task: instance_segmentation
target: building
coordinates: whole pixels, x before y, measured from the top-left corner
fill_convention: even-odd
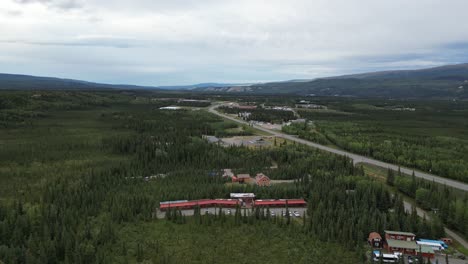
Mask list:
[[[244,206],[249,207],[253,206],[264,207],[285,207],[287,206],[291,208],[298,207],[306,207],[307,203],[302,199],[291,199],[269,200],[255,200],[255,193],[231,193],[230,195],[231,199],[211,199],[191,200],[193,201],[185,200],[168,201],[160,202],[159,210],[164,211],[171,209],[184,210],[194,209],[198,207],[201,208],[215,207],[224,208],[234,208],[238,206]]]
[[[253,193],[231,193],[230,196],[231,199],[236,199],[240,202],[242,206],[251,206],[255,197],[255,194]]]
[[[261,186],[270,186],[271,182],[270,178],[262,173],[258,173],[255,178],[255,181],[256,185]]]
[[[237,177],[233,177],[233,183],[235,178],[236,180],[236,181],[240,183],[244,183],[249,181],[251,179],[250,174],[238,174]]]
[[[446,245],[451,245],[453,242],[454,241],[450,238],[442,238],[439,240],[443,241]]]
[[[268,200],[255,200],[255,204],[253,204],[257,207],[284,207],[288,206],[289,207],[306,207],[307,205],[306,201],[303,199],[283,199],[275,200],[272,199]]]
[[[234,175],[231,169],[225,169],[224,168],[222,177],[225,178],[232,178]]]
[[[158,109],[163,110],[180,110],[181,108],[182,107],[172,106],[168,106],[164,107],[161,107]]]
[[[379,233],[375,232],[371,232],[369,235],[368,240],[369,245],[374,248],[382,248],[383,246],[383,240]]]
[[[205,135],[204,135],[201,137],[205,139],[209,142],[208,143],[216,144],[221,142],[223,141],[215,136]]]
[[[415,241],[415,234],[409,232],[391,231],[385,230],[385,238],[386,242],[384,246],[389,252],[394,253],[400,253],[412,255],[416,255],[416,250],[419,248]]]
[[[257,106],[255,105],[241,105],[237,107],[238,109],[245,110],[253,110],[257,108]]]
[[[237,199],[206,199],[202,200],[196,200],[192,201],[184,200],[172,201],[160,202],[160,210],[163,211],[170,209],[178,209],[182,210],[193,209],[197,207],[203,208],[208,207],[227,207],[232,208],[240,205],[240,201]]]

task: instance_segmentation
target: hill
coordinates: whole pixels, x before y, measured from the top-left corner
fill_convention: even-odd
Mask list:
[[[232,87],[211,88],[195,89],[199,91],[220,92],[235,92],[261,94],[293,94],[323,96],[366,97],[407,98],[441,98],[448,99],[453,98],[464,99],[468,98],[468,64],[458,64],[418,70],[406,70],[375,72],[340,76],[301,81],[296,80],[292,81],[278,82],[259,84],[232,88]]]
[[[122,85],[98,83],[84,81],[71,79],[67,79],[48,77],[42,77],[26,75],[12,74],[0,74],[0,90],[70,90],[87,90],[110,89],[159,89],[156,87],[129,85],[122,84]]]

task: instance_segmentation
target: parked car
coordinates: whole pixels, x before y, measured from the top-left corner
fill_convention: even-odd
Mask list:
[[[300,214],[296,211],[293,213],[295,217],[300,217]]]
[[[408,263],[412,264],[413,263],[419,263],[419,259],[416,257],[412,256],[408,256]]]
[[[271,212],[271,214],[270,212],[271,216],[276,216],[275,212]]]

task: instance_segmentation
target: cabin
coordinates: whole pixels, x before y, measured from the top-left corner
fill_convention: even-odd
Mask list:
[[[385,242],[384,246],[389,252],[394,253],[399,253],[411,255],[416,255],[416,250],[417,252],[418,246],[415,240],[416,235],[412,233],[408,232],[393,231],[385,230]]]
[[[454,241],[450,238],[440,238],[440,240],[444,242],[447,246],[452,244],[453,242]]]
[[[238,174],[236,178],[236,181],[240,183],[244,183],[249,181],[251,179],[250,174]],[[234,178],[233,179],[234,181]]]
[[[257,186],[269,186],[271,185],[271,181],[270,178],[262,173],[258,173],[255,178],[255,182]]]
[[[369,235],[368,240],[369,245],[374,248],[382,248],[383,246],[383,240],[379,233],[375,232],[371,232]]]

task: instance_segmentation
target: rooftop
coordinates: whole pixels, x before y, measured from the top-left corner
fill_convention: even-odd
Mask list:
[[[255,194],[253,193],[231,193],[230,196],[232,198],[255,198]]]
[[[387,239],[387,243],[389,247],[395,248],[414,249],[418,249],[418,246],[415,241],[408,241],[391,239]]]
[[[410,236],[415,236],[415,234],[413,233],[408,232],[394,231],[385,230],[384,232],[387,234],[395,235]]]

